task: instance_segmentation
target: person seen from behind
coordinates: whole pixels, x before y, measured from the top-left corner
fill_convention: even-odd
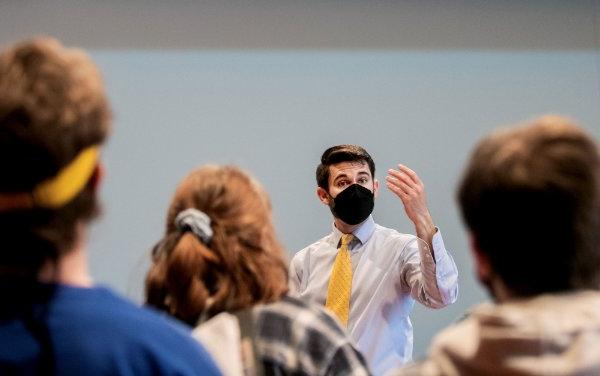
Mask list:
[[[402,375],[600,375],[600,220],[600,151],[597,141],[570,119],[550,115],[535,119],[523,125],[499,130],[484,138],[475,148],[458,188],[458,198],[463,218],[470,235],[470,241],[477,277],[493,298],[493,302],[475,306],[466,319],[437,334],[431,346],[428,358],[393,374]]]
[[[0,374],[5,375],[176,375],[219,375],[218,371],[206,352],[193,340],[184,326],[158,314],[133,305],[106,288],[94,285],[88,269],[87,252],[87,236],[90,223],[99,213],[98,191],[102,178],[101,148],[111,129],[110,109],[99,71],[84,51],[65,47],[54,38],[36,38],[12,45],[0,53],[0,234],[3,244],[0,253],[0,293],[4,302],[0,306]]]
[[[147,304],[167,312],[190,325],[197,325],[194,335],[204,344],[215,358],[225,375],[368,375],[369,371],[362,356],[336,320],[321,307],[302,302],[287,295],[287,271],[283,250],[277,239],[272,221],[271,208],[267,194],[257,181],[237,167],[206,165],[192,172],[179,184],[167,213],[164,235],[154,248],[152,255],[153,264],[147,275],[146,286]]]

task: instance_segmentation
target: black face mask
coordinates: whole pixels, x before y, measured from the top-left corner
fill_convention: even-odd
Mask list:
[[[362,222],[370,215],[374,207],[374,194],[368,189],[358,184],[352,184],[341,192],[333,199],[330,197],[329,206],[332,213],[335,217],[350,225],[354,225]]]

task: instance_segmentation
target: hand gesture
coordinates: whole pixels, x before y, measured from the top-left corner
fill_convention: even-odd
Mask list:
[[[415,172],[406,166],[399,164],[397,170],[393,169],[389,169],[386,179],[386,186],[395,194],[399,197],[403,204],[406,213],[408,217],[415,225],[417,236],[425,240],[431,245],[433,235],[436,231],[433,221],[427,206],[425,190],[423,183]]]

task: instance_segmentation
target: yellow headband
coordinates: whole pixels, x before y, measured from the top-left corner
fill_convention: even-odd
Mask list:
[[[44,181],[37,185],[31,193],[0,193],[0,211],[6,210],[31,208],[37,206],[45,208],[56,209],[63,206],[75,198],[78,193],[81,192],[94,172],[99,156],[99,150],[98,146],[93,146],[85,149],[55,176]]]

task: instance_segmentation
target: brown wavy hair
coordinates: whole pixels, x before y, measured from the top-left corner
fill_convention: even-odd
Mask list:
[[[488,257],[494,270],[514,295],[525,296],[579,289],[598,289],[600,285],[600,148],[594,139],[569,118],[553,115],[547,115],[518,126],[498,130],[481,141],[473,152],[458,188],[458,197],[464,221],[477,240],[480,251]]]
[[[55,175],[84,149],[92,145],[101,145],[110,131],[110,109],[100,74],[96,66],[84,51],[65,47],[55,39],[44,37],[21,42],[9,47],[0,54],[0,170],[2,174],[0,181],[0,193],[29,193],[40,182]],[[76,238],[77,225],[94,217],[99,211],[94,185],[91,180],[87,187],[69,203],[58,209],[29,208],[4,211],[0,212],[0,234],[3,244],[0,254],[1,278],[14,274],[36,278],[39,268],[47,261],[55,262],[63,253],[70,251]]]
[[[287,268],[282,247],[276,238],[268,196],[258,182],[237,167],[208,165],[193,171],[178,186],[167,213],[165,234],[152,251],[152,265],[146,277],[146,303],[167,312],[193,326],[202,314],[211,317],[223,311],[234,311],[258,304],[278,301],[287,291]],[[212,239],[206,245],[190,231],[180,231],[175,224],[176,215],[187,208],[195,208],[205,213],[211,220],[211,227],[214,233]]]

